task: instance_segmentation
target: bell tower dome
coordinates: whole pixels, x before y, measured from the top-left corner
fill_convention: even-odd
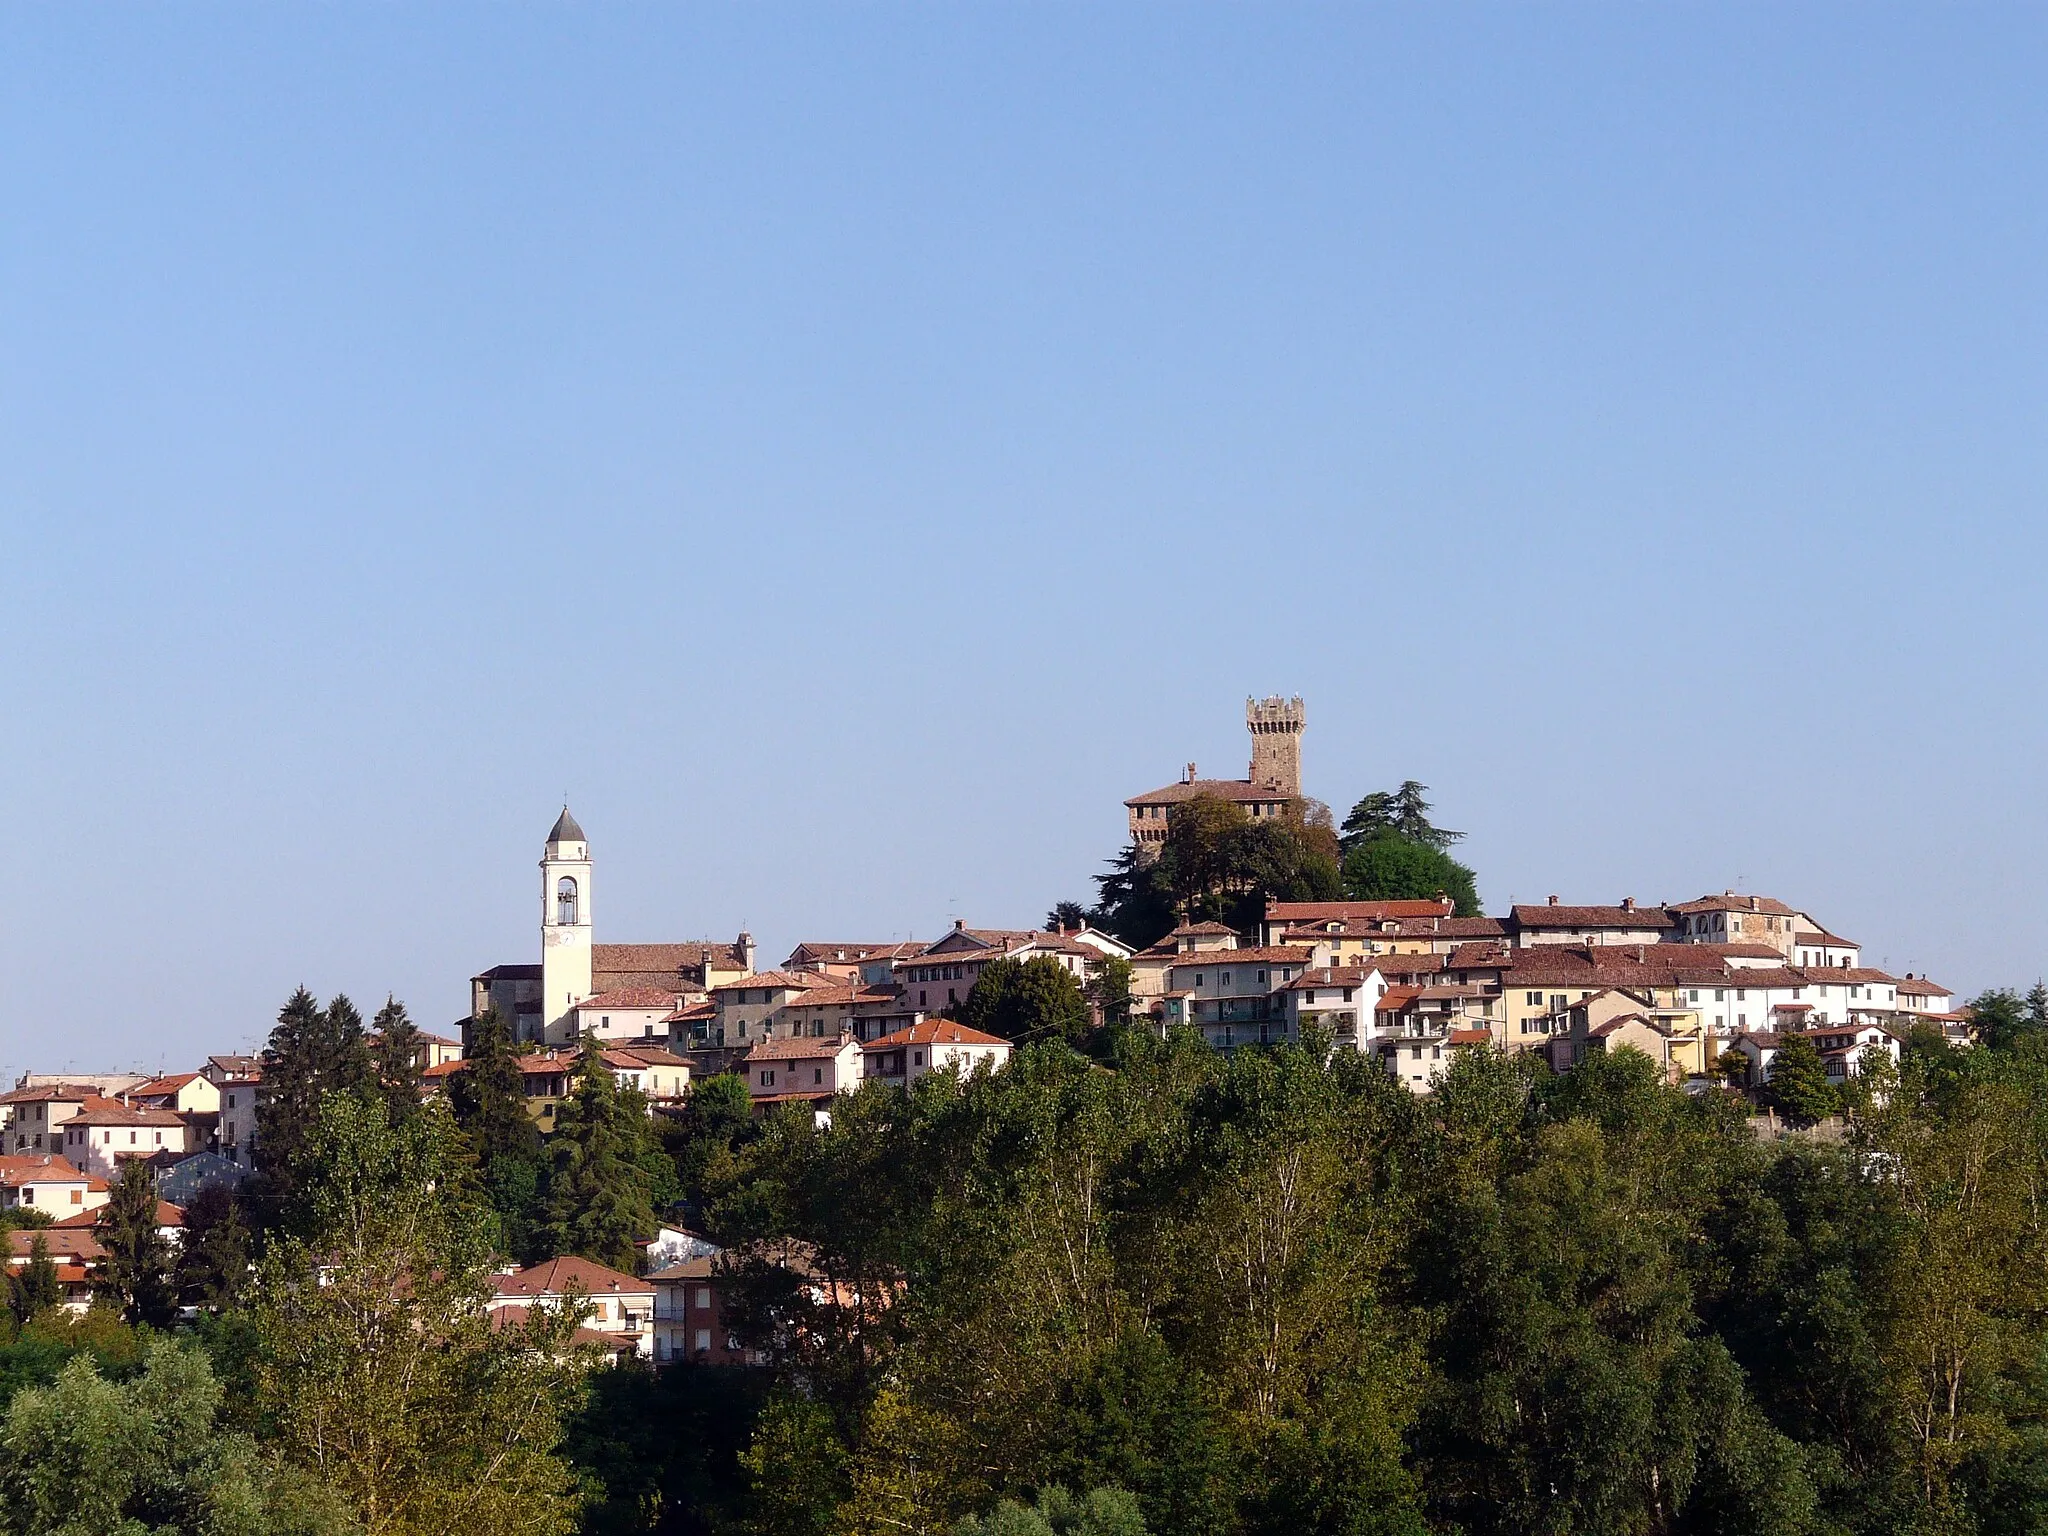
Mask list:
[[[591,995],[593,968],[591,885],[592,866],[585,834],[565,804],[547,839],[542,860],[542,1014],[545,1042],[570,1043],[573,1033],[571,1007]]]

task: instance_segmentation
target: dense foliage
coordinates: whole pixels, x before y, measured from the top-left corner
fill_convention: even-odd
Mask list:
[[[1115,1028],[1085,1057],[1056,1029],[1021,1047],[1004,1073],[865,1086],[819,1118],[795,1110],[757,1119],[740,1080],[706,1079],[682,1115],[654,1122],[584,1059],[567,1128],[546,1145],[485,1107],[393,1106],[385,1076],[312,1094],[277,1211],[259,1222],[218,1193],[192,1206],[184,1250],[167,1271],[133,1189],[104,1223],[125,1276],[81,1319],[54,1311],[54,1276],[18,1265],[0,1327],[0,1533],[321,1532],[755,1536],[1426,1536],[1735,1536],[2019,1536],[2048,1520],[2048,994],[1980,998],[2000,1043],[1962,1052],[1929,1035],[1823,1104],[1789,1078],[1777,1090],[1787,1119],[1840,1112],[1818,1131],[1762,1132],[1737,1093],[1684,1094],[1626,1049],[1554,1078],[1529,1056],[1462,1055],[1427,1099],[1323,1042],[1218,1055],[1191,1038]],[[480,1306],[511,1222],[489,1164],[533,1158],[540,1196],[530,1234],[603,1248],[633,1221],[620,1198],[683,1215],[726,1246],[727,1322],[766,1367],[598,1367],[571,1347],[572,1315],[495,1327]],[[199,1320],[157,1329],[167,1282]]]
[[[1108,1070],[1053,1042],[1026,1048],[1004,1075],[853,1095],[823,1127],[791,1114],[727,1156],[705,1199],[717,1235],[742,1250],[794,1234],[845,1306],[821,1307],[768,1267],[740,1276],[750,1337],[774,1357],[773,1388],[743,1461],[747,1495],[701,1520],[675,1509],[642,1528],[829,1532],[1039,1529],[1041,1489],[1126,1490],[1149,1532],[1775,1533],[2016,1532],[2048,1527],[2048,1219],[2034,1193],[2048,1181],[2048,1055],[2036,1030],[2005,1050],[1911,1052],[1900,1075],[1849,1097],[1846,1137],[1760,1136],[1735,1095],[1687,1096],[1628,1050],[1553,1078],[1527,1058],[1467,1055],[1429,1099],[1412,1098],[1367,1061],[1292,1047],[1220,1057],[1189,1041],[1127,1036]]]
[[[1096,926],[1139,948],[1151,945],[1181,922],[1222,921],[1243,932],[1256,927],[1267,900],[1330,900],[1342,895],[1338,839],[1327,808],[1308,800],[1296,801],[1284,816],[1254,819],[1228,800],[1203,793],[1174,806],[1166,837],[1155,858],[1142,858],[1135,843],[1126,847],[1097,881],[1099,897],[1092,919]]]

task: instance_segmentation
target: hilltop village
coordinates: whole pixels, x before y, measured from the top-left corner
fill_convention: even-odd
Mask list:
[[[1791,1051],[1840,1086],[1882,1059],[1896,1064],[1910,1031],[1931,1030],[1952,1047],[1973,1042],[1973,1019],[1947,987],[1864,965],[1860,946],[1796,904],[1732,889],[1672,903],[1546,901],[1490,915],[1459,915],[1450,896],[1262,902],[1251,925],[1186,920],[1139,947],[1077,914],[1034,928],[956,924],[934,941],[809,940],[765,966],[752,937],[655,943],[598,942],[593,844],[567,806],[544,837],[539,864],[538,958],[491,965],[471,976],[469,1014],[441,1033],[408,1028],[419,1093],[442,1098],[468,1073],[479,1030],[489,1027],[510,1049],[527,1112],[542,1137],[553,1132],[583,1063],[594,1058],[655,1117],[680,1113],[703,1083],[737,1080],[756,1116],[793,1108],[829,1116],[834,1099],[874,1081],[907,1089],[929,1074],[1000,1073],[1029,1038],[1128,1029],[1192,1036],[1220,1053],[1312,1042],[1373,1061],[1405,1090],[1427,1095],[1461,1052],[1537,1053],[1553,1073],[1570,1073],[1594,1052],[1639,1051],[1674,1086],[1740,1090],[1767,1107],[1782,1053]],[[235,1189],[263,1166],[258,1121],[269,1092],[263,1055],[216,1054],[172,1075],[28,1073],[0,1099],[0,1207],[45,1213],[49,1228],[7,1233],[16,1270],[42,1241],[73,1310],[89,1305],[105,1255],[93,1233],[113,1181],[129,1163],[149,1170],[165,1240],[175,1245],[187,1205],[209,1188]],[[620,1350],[657,1360],[744,1358],[718,1319],[713,1244],[678,1226],[640,1233],[641,1260],[629,1270],[566,1256],[500,1274],[494,1307],[520,1311],[573,1291],[605,1297],[589,1329]],[[1128,799],[1128,865],[1139,869],[1163,856],[1179,818],[1219,804],[1252,827],[1300,814],[1302,701],[1247,701],[1252,758],[1244,779],[1202,778],[1191,763],[1178,782]],[[987,1004],[1024,976],[1067,1011],[1062,1026]]]

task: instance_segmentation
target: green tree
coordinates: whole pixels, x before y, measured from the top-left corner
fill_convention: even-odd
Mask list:
[[[250,1232],[234,1190],[224,1185],[210,1185],[200,1191],[187,1207],[174,1273],[175,1289],[181,1304],[217,1314],[236,1303],[247,1285],[251,1270]]]
[[[965,999],[953,1011],[958,1023],[1018,1043],[1050,1038],[1079,1041],[1093,1022],[1081,983],[1054,956],[1042,955],[1023,961],[1000,959],[986,965]]]
[[[46,1238],[38,1231],[30,1240],[28,1264],[9,1271],[9,1307],[18,1324],[25,1325],[63,1303],[64,1293]]]
[[[638,1095],[623,1095],[595,1037],[586,1037],[576,1070],[574,1092],[558,1109],[555,1133],[548,1143],[547,1216],[539,1237],[553,1253],[573,1254],[630,1274],[639,1256],[635,1240],[645,1241],[654,1235],[653,1185],[645,1154],[652,1141],[643,1102]]]
[[[373,1022],[375,1041],[372,1054],[376,1075],[386,1098],[389,1113],[395,1122],[419,1113],[425,1082],[424,1074],[425,1040],[423,1034],[411,1020],[403,1004],[389,996]]]
[[[760,1123],[754,1114],[752,1095],[742,1075],[726,1071],[695,1082],[679,1113],[662,1118],[657,1129],[676,1168],[682,1197],[691,1219],[701,1223],[710,1192],[729,1183],[735,1175],[737,1151],[760,1135]]]
[[[1465,834],[1436,827],[1429,819],[1430,803],[1426,800],[1427,786],[1408,779],[1395,792],[1372,792],[1356,803],[1342,825],[1341,848],[1345,855],[1364,843],[1387,837],[1399,837],[1445,854]]]
[[[1356,843],[1343,859],[1344,895],[1356,900],[1426,900],[1441,896],[1451,898],[1456,916],[1479,916],[1481,909],[1473,871],[1437,848],[1397,834],[1381,834]]]
[[[1055,932],[1073,930],[1085,925],[1089,919],[1087,909],[1080,903],[1068,900],[1058,902],[1049,911],[1045,920],[1045,929]]]
[[[1122,1489],[1090,1489],[1084,1497],[1074,1497],[1057,1482],[1037,1490],[1029,1504],[1006,1498],[982,1517],[966,1516],[954,1529],[954,1536],[1145,1536],[1145,1516],[1136,1498]]]
[[[95,1216],[94,1234],[106,1256],[94,1275],[95,1291],[117,1302],[128,1322],[162,1327],[175,1317],[176,1297],[171,1275],[172,1252],[160,1229],[154,1177],[147,1164],[131,1159],[120,1164],[107,1203]]]
[[[470,1024],[464,1068],[449,1077],[449,1098],[456,1121],[463,1130],[483,1186],[498,1217],[504,1249],[526,1258],[543,1257],[537,1233],[545,1218],[543,1204],[545,1169],[541,1138],[528,1109],[518,1055],[501,1014],[494,1005]]]
[[[577,1315],[530,1317],[524,1328],[500,1329],[488,1315],[491,1221],[457,1173],[464,1150],[451,1120],[437,1107],[394,1127],[375,1092],[326,1095],[306,1136],[305,1226],[270,1243],[252,1297],[256,1407],[281,1453],[339,1491],[371,1536],[557,1536],[573,1528],[576,1500],[569,1471],[557,1456],[571,1383],[561,1362]]]
[[[1797,1125],[1811,1125],[1838,1112],[1841,1098],[1836,1088],[1829,1082],[1824,1063],[1811,1039],[1794,1033],[1783,1038],[1773,1059],[1764,1092],[1767,1100]]]
[[[1117,956],[1108,956],[1095,968],[1088,990],[1105,1026],[1113,1031],[1130,1023],[1133,1011],[1133,971],[1130,961]]]
[[[279,1220],[300,1182],[306,1141],[325,1095],[375,1091],[376,1076],[359,1013],[345,996],[338,995],[324,1010],[303,986],[285,1004],[262,1054],[263,1083],[257,1106],[255,1154],[260,1176],[257,1196],[268,1220]]]
[[[322,1536],[342,1536],[362,1530],[332,1492],[260,1451],[252,1441],[216,1427],[224,1393],[203,1355],[160,1338],[151,1345],[140,1377],[122,1384],[104,1378],[91,1355],[75,1356],[53,1385],[16,1394],[0,1424],[0,1531],[13,1536]]]

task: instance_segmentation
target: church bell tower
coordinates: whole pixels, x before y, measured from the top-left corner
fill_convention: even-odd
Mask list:
[[[542,1010],[545,1042],[553,1044],[574,1043],[570,1009],[591,994],[593,969],[591,909],[591,863],[585,834],[565,805],[548,837],[542,861]]]

